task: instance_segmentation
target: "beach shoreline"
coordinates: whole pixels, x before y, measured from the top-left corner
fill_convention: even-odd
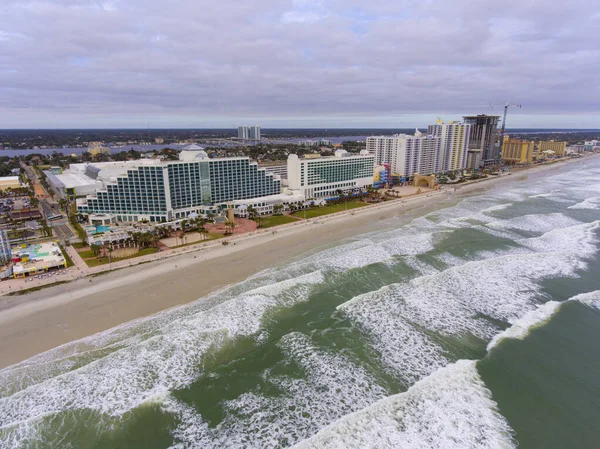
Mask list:
[[[387,202],[278,227],[275,232],[269,230],[228,239],[232,244],[227,245],[215,244],[199,248],[192,246],[183,248],[175,255],[143,264],[138,264],[92,278],[88,276],[70,282],[21,296],[0,298],[0,368],[15,364],[32,356],[61,345],[114,327],[119,325],[197,300],[228,285],[241,281],[265,269],[282,265],[298,257],[363,233],[385,228],[385,221],[398,216],[407,220],[459,201],[466,195],[492,189],[509,182],[520,182],[531,176],[544,176],[586,162],[584,158],[531,168],[499,177],[455,186],[447,186],[441,191]]]

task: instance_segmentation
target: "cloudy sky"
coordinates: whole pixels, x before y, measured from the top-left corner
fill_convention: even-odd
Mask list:
[[[459,119],[461,114],[501,113],[501,104],[508,100],[524,104],[522,109],[511,110],[507,126],[600,128],[600,10],[597,0],[561,2],[546,0],[371,0],[367,1],[347,0],[0,0],[0,128],[141,127],[232,127],[245,123],[273,127],[391,127],[424,126],[436,117]]]

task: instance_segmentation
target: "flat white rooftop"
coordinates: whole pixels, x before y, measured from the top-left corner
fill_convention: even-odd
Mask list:
[[[101,185],[93,179],[85,175],[84,173],[66,171],[61,174],[53,175],[67,188],[73,188],[85,186]]]
[[[299,193],[297,194],[283,194],[266,196],[247,199],[236,200],[228,202],[228,204],[239,205],[243,205],[255,203],[266,203],[273,204],[287,202],[305,201],[305,196]]]
[[[0,177],[0,182],[19,182],[19,177],[17,176],[8,176],[4,177]]]

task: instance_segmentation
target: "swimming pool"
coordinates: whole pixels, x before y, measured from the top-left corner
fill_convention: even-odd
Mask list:
[[[112,229],[108,226],[104,225],[98,225],[96,226],[91,226],[88,228],[89,232],[93,235],[101,233],[104,233],[111,230]]]

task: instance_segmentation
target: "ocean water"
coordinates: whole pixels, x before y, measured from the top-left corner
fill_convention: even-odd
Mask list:
[[[585,161],[553,175],[532,177],[464,198],[454,206],[432,212],[407,224],[391,217],[382,230],[362,235],[264,272],[192,303],[57,348],[0,371],[0,448],[416,448],[600,448],[600,160]]]

